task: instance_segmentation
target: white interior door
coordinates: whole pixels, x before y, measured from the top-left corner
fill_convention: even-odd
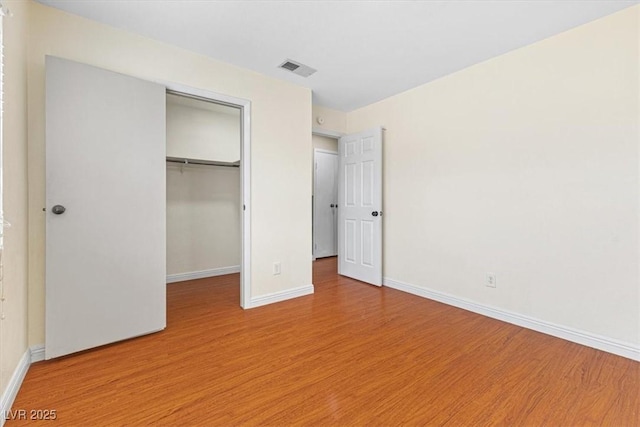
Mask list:
[[[47,57],[46,62],[46,322],[45,355],[47,359],[160,330],[166,326],[166,247],[165,192],[165,88],[160,85],[59,58]]]
[[[338,193],[338,153],[324,150],[316,149],[314,153],[314,204],[313,231],[314,257],[319,258],[337,255],[337,227]]]
[[[338,273],[378,286],[382,286],[382,127],[371,130],[341,137],[339,141],[339,177],[338,240],[339,244],[338,257]]]

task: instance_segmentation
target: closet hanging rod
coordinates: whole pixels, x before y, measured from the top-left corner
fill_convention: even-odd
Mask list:
[[[225,167],[240,167],[240,162],[238,161],[234,162],[230,162],[214,161],[193,159],[172,157],[167,157],[166,160],[167,162],[178,163],[184,165],[189,165],[193,164],[198,165],[218,166]]]

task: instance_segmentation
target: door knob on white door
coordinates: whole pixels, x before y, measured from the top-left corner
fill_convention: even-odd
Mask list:
[[[60,205],[54,205],[51,212],[57,215],[63,214],[66,210],[66,209],[64,206]]]

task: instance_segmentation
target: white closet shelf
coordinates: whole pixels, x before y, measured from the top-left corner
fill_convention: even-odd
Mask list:
[[[167,157],[166,162],[179,163],[183,165],[188,165],[192,164],[201,165],[219,166],[226,167],[240,167],[240,160],[233,162],[229,162],[208,160],[194,159],[174,157]]]

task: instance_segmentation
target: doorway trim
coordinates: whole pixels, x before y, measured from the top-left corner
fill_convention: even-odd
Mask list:
[[[251,215],[251,199],[250,195],[251,183],[251,101],[244,99],[175,83],[165,82],[156,82],[163,84],[168,92],[229,106],[240,109],[241,127],[241,147],[240,151],[241,199],[243,205],[241,222],[242,226],[240,278],[240,306],[244,309],[251,308]]]
[[[336,139],[338,139],[347,134],[340,132],[334,131],[316,127],[312,127],[312,135],[314,135],[326,137]]]

